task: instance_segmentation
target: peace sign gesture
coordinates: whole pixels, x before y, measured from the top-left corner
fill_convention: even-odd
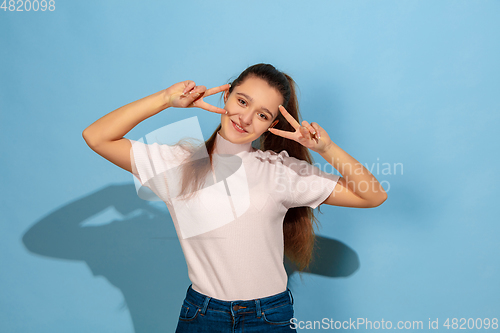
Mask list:
[[[231,85],[227,84],[209,89],[204,86],[196,86],[195,81],[187,80],[182,82],[177,83],[166,89],[166,98],[168,107],[177,107],[181,108],[196,107],[212,112],[221,114],[225,114],[226,110],[209,104],[203,100],[203,98],[229,89]]]
[[[292,126],[295,130],[295,132],[284,131],[273,128],[268,129],[270,132],[276,135],[293,140],[314,151],[320,153],[327,150],[327,148],[332,142],[329,136],[325,130],[315,122],[309,124],[306,120],[302,121],[302,126],[294,119],[281,104],[278,108],[284,117]]]

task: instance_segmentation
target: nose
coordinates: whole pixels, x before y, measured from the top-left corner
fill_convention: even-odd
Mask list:
[[[249,109],[246,110],[240,113],[239,117],[242,124],[243,125],[250,125],[251,123],[253,114],[253,110]]]

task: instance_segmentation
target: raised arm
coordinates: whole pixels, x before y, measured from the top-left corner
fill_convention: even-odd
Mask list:
[[[340,177],[334,189],[330,195],[322,204],[350,207],[365,208],[377,207],[383,203],[387,198],[387,194],[376,178],[360,163],[331,140],[328,134],[319,124],[315,123],[310,124],[304,120],[301,125],[288,113],[284,107],[280,105],[279,108],[284,117],[294,128],[296,132],[291,132],[270,128],[269,131],[274,134],[296,141],[308,148],[319,153],[322,157],[341,173],[342,177]]]
[[[228,89],[229,85],[225,85],[206,90],[205,86],[196,86],[193,81],[189,80],[177,83],[170,87],[121,107],[105,115],[93,123],[84,130],[82,134],[83,138],[91,149],[114,164],[132,173],[130,155],[131,143],[123,136],[127,133],[139,123],[169,107],[198,107],[211,112],[220,113],[225,113],[225,110],[208,104],[202,100],[203,98]]]

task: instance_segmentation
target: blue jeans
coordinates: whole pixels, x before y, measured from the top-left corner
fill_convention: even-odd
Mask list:
[[[283,292],[267,297],[251,300],[224,301],[204,295],[194,290],[191,284],[188,288],[183,304],[182,304],[176,333],[181,332],[220,332],[229,333],[244,332],[248,333],[253,332],[297,332],[291,326],[291,320],[294,316],[293,303],[293,297],[289,289]]]

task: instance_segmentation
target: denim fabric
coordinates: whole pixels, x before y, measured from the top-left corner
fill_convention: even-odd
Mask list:
[[[180,311],[178,324],[176,332],[222,332],[226,333],[251,332],[296,332],[296,330],[291,328],[291,320],[294,316],[293,303],[293,297],[289,289],[281,293],[263,298],[250,300],[225,301],[207,296],[198,292],[193,289],[191,284],[188,288],[185,298]]]

